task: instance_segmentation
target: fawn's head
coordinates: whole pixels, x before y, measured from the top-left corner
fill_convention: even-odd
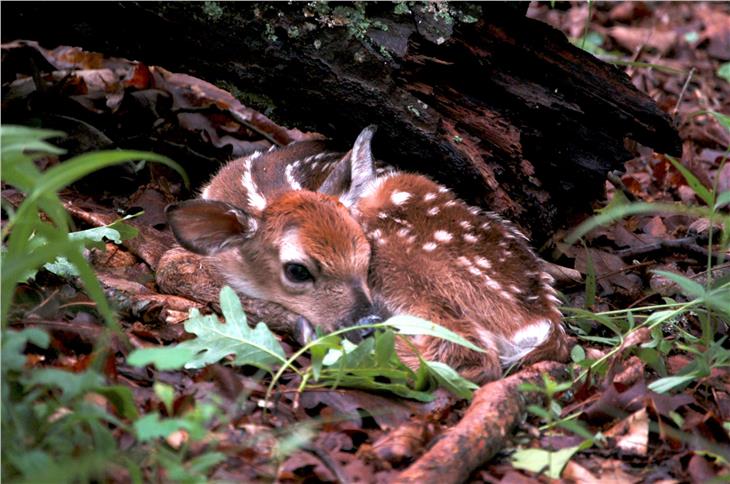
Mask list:
[[[231,173],[230,169],[213,178],[206,191],[216,193],[217,186],[225,184],[228,191],[232,180],[243,180],[242,191],[255,191],[263,202],[256,210],[240,208],[227,200],[196,199],[169,206],[166,213],[172,230],[180,245],[193,252],[211,257],[229,284],[242,294],[278,303],[328,331],[355,323],[376,314],[367,284],[370,258],[370,246],[361,228],[337,197],[352,196],[350,191],[343,193],[342,181],[328,183],[332,195],[304,190],[278,190],[271,195],[255,183],[256,177],[248,173]],[[251,164],[239,164],[242,170],[251,169]],[[265,154],[260,161],[266,163]]]

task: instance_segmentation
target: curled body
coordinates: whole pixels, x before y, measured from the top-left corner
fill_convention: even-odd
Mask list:
[[[173,231],[183,247],[210,256],[230,285],[244,295],[275,301],[329,331],[377,316],[408,314],[433,321],[457,333],[486,350],[482,354],[429,336],[413,336],[411,343],[426,359],[447,363],[464,376],[480,383],[500,377],[502,369],[517,363],[567,357],[564,331],[551,277],[542,270],[542,261],[532,252],[526,239],[514,226],[495,215],[467,205],[446,188],[424,176],[390,170],[376,171],[370,145],[374,130],[369,127],[361,133],[350,151],[343,155],[327,152],[319,142],[303,143],[233,161],[223,168],[203,190],[203,198],[170,207],[167,214]],[[410,345],[399,342],[397,352],[408,365],[417,366],[418,360]]]

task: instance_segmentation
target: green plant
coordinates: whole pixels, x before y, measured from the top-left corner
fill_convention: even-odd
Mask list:
[[[9,218],[2,231],[4,246],[2,257],[2,288],[0,292],[0,317],[4,329],[7,325],[7,316],[15,286],[43,266],[63,257],[72,265],[109,326],[116,326],[116,320],[90,265],[83,257],[83,249],[92,241],[94,237],[70,236],[70,220],[58,195],[58,191],[94,171],[127,161],[144,159],[165,164],[179,171],[187,183],[184,173],[178,165],[166,157],[150,153],[131,151],[104,151],[80,155],[55,166],[42,173],[33,162],[43,156],[63,154],[62,150],[43,140],[59,136],[63,133],[18,126],[3,126],[0,130],[2,181],[17,188],[25,194],[25,199],[16,211],[8,210]]]
[[[511,459],[514,467],[538,473],[544,472],[549,478],[558,479],[564,466],[576,452],[587,449],[593,445],[596,440],[601,438],[600,434],[596,435],[591,433],[573,417],[561,418],[562,406],[556,397],[573,386],[573,382],[556,382],[544,374],[542,385],[524,383],[518,388],[524,392],[534,392],[542,395],[545,402],[545,408],[534,404],[527,407],[529,412],[539,417],[544,423],[546,429],[561,427],[585,439],[581,444],[556,451],[544,449],[520,449],[513,453]]]
[[[0,130],[2,149],[2,181],[26,194],[17,210],[4,206],[9,218],[2,231],[4,245],[2,257],[2,478],[16,482],[86,482],[105,478],[112,472],[126,472],[131,481],[142,482],[141,470],[133,456],[139,445],[128,452],[121,452],[117,445],[117,433],[134,433],[136,427],[128,424],[139,417],[130,388],[107,384],[102,374],[91,366],[79,374],[57,368],[31,368],[26,363],[25,350],[30,344],[41,350],[49,349],[50,339],[47,333],[34,328],[17,331],[8,328],[8,314],[15,286],[33,276],[42,267],[65,276],[79,276],[110,328],[116,328],[115,317],[105,298],[91,266],[83,256],[84,248],[101,245],[104,238],[119,243],[124,238],[134,236],[136,232],[119,221],[104,227],[72,232],[70,219],[58,195],[59,190],[93,171],[130,160],[141,159],[161,162],[183,173],[177,164],[162,156],[134,151],[111,151],[91,153],[74,157],[41,173],[34,162],[42,156],[62,154],[62,150],[44,141],[63,133],[16,126],[3,126]],[[103,346],[108,339],[104,337],[98,343]]]
[[[203,316],[194,309],[184,328],[198,337],[170,347],[135,350],[129,355],[128,363],[137,366],[152,364],[161,369],[185,368],[199,368],[226,358],[233,365],[252,365],[271,373],[273,377],[267,392],[268,401],[277,382],[287,370],[295,372],[301,379],[300,389],[307,387],[335,387],[340,386],[390,392],[404,397],[427,401],[433,398],[432,391],[437,383],[458,396],[468,398],[477,386],[460,377],[454,370],[440,363],[421,360],[419,369],[414,371],[402,363],[395,353],[395,337],[423,334],[442,338],[454,343],[464,345],[476,351],[482,351],[456,334],[430,322],[411,317],[395,317],[384,322],[370,325],[345,328],[326,335],[320,335],[287,358],[275,337],[262,322],[252,329],[248,324],[239,299],[231,288],[225,287],[221,290],[220,299],[225,323],[221,323],[214,315]],[[366,328],[376,329],[376,334],[355,345],[340,337],[345,333]],[[310,365],[299,369],[294,363],[307,352],[310,356]]]

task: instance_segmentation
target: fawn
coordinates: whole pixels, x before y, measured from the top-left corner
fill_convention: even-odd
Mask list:
[[[542,270],[542,263],[530,249],[525,236],[500,217],[467,205],[444,187],[422,175],[375,169],[370,143],[375,129],[366,127],[346,155],[328,152],[323,141],[307,141],[237,159],[225,165],[203,190],[201,198],[168,207],[168,221],[178,241],[188,250],[209,256],[231,286],[244,295],[276,302],[328,331],[391,314],[408,314],[430,320],[454,331],[487,351],[482,354],[430,336],[413,336],[410,346],[399,340],[397,351],[405,363],[414,367],[419,364],[413,346],[427,359],[447,363],[467,378],[480,383],[500,377],[503,366],[549,358],[564,359],[568,351],[552,277]]]

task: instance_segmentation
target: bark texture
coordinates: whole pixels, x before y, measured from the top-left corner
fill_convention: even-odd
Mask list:
[[[606,173],[632,156],[624,144],[628,138],[663,152],[680,153],[680,142],[670,120],[649,97],[638,91],[621,71],[572,46],[559,31],[524,16],[527,3],[446,4],[447,11],[424,5],[412,5],[409,12],[397,13],[393,3],[343,4],[336,8],[327,4],[222,2],[106,3],[10,3],[3,5],[3,42],[21,38],[37,40],[47,47],[65,44],[138,60],[233,87],[241,97],[271,115],[279,123],[317,131],[348,144],[365,125],[376,124],[381,128],[373,141],[376,156],[400,168],[421,172],[455,189],[467,201],[501,213],[530,231],[538,244],[575,215],[587,214],[591,202],[601,194]]]
[[[543,374],[548,374],[554,379],[562,379],[566,372],[565,365],[553,362],[540,362],[504,379],[488,383],[477,390],[469,407],[460,422],[446,432],[434,446],[407,469],[399,475],[395,482],[399,483],[415,483],[436,482],[442,484],[464,482],[473,470],[490,459],[505,446],[511,437],[512,429],[521,419],[527,404],[527,398],[518,390],[518,386],[523,383],[541,384]]]

